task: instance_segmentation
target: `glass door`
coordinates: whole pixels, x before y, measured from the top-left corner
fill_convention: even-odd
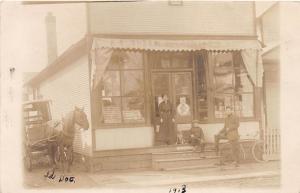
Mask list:
[[[158,125],[159,123],[160,118],[159,117],[159,111],[158,109],[159,105],[162,101],[162,96],[163,94],[167,94],[169,98],[169,99],[172,103],[173,101],[171,97],[171,78],[170,73],[153,73],[152,76],[152,92],[153,116],[153,121],[155,125]]]
[[[162,99],[162,94],[167,94],[171,103],[173,104],[173,108],[175,113],[176,123],[191,123],[193,115],[193,104],[192,81],[192,76],[191,72],[153,72],[152,75],[152,81],[153,113],[153,120],[156,126],[159,124],[159,114],[158,107]]]
[[[193,115],[193,103],[192,82],[192,77],[191,72],[173,72],[172,74],[171,72],[172,80],[172,87],[173,94],[172,92],[173,101],[175,101],[174,106],[174,107],[176,114],[176,122],[179,123],[191,123]]]

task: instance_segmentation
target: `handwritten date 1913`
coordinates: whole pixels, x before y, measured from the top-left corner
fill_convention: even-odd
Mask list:
[[[58,180],[58,182],[63,182],[68,183],[66,182],[75,183],[75,177],[73,176],[67,176],[61,175]],[[47,172],[44,176],[45,178],[49,178],[50,179],[55,180],[56,176],[53,170],[52,173],[48,171]]]
[[[180,187],[182,188],[170,188],[169,193],[186,193],[186,185],[184,184]]]

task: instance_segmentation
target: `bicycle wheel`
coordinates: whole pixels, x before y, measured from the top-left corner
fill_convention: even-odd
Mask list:
[[[263,154],[263,147],[264,145],[263,141],[256,141],[252,147],[251,151],[252,153],[252,155],[253,157],[256,162],[265,162],[268,161],[264,159]]]

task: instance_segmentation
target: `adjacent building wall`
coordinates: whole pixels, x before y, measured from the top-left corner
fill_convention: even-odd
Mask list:
[[[144,34],[148,35],[159,34],[174,34],[215,35],[256,35],[255,28],[255,17],[254,2],[211,2],[183,1],[181,5],[170,5],[170,1],[152,1],[150,2],[130,2],[116,3],[112,2],[102,3],[89,3],[88,7],[89,29],[92,34]]]
[[[77,130],[75,135],[74,146],[74,151],[78,153],[86,154],[90,155],[92,152],[91,143],[91,121],[90,100],[89,77],[88,60],[86,54],[75,61],[75,62],[62,69],[41,83],[39,89],[39,94],[45,99],[52,99],[52,113],[53,119],[60,119],[67,113],[73,110],[74,106],[83,107],[88,117],[89,122],[90,126],[89,130],[83,131]]]
[[[262,33],[262,37],[263,43],[267,46],[277,43],[279,43],[280,38],[280,34],[279,21],[280,23],[279,12],[280,10],[279,3],[278,3],[274,5],[261,16]]]
[[[260,20],[262,40],[265,47],[264,47],[262,56],[264,68],[264,95],[265,105],[266,121],[266,125],[268,129],[280,129],[280,124],[279,120],[280,116],[280,79],[279,75],[280,67],[280,28],[279,24],[280,20],[280,6],[281,4],[277,2],[262,14],[259,19]]]

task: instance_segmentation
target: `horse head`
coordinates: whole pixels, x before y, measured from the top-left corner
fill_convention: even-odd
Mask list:
[[[84,112],[84,108],[81,108],[75,107],[74,114],[74,122],[86,130],[89,128],[89,124],[86,113]]]

